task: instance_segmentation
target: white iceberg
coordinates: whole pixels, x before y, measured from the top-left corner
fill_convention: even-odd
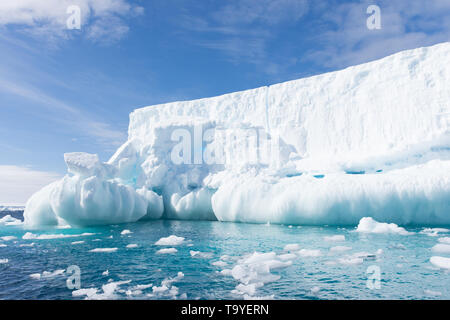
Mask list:
[[[100,162],[98,156],[81,153],[65,154],[69,174],[61,180],[44,188],[29,199],[25,211],[25,225],[30,227],[65,223],[76,226],[125,223],[146,219],[170,219],[211,220],[265,223],[326,225],[355,225],[364,217],[405,225],[450,225],[450,132],[449,128],[450,74],[450,43],[443,43],[431,47],[405,51],[380,60],[317,76],[211,98],[163,104],[135,110],[131,113],[127,142],[119,148],[107,163]]]

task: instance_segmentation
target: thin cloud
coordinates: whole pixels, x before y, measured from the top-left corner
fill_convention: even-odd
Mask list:
[[[46,185],[61,178],[59,174],[51,172],[38,171],[26,166],[0,165],[0,205],[24,205],[31,195]]]

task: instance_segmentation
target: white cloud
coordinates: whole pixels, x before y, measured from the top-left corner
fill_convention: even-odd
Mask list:
[[[61,176],[55,173],[49,172],[37,171],[27,167],[8,165],[0,165],[0,205],[23,205],[33,193],[39,190],[46,185],[61,178]]]
[[[12,25],[16,27],[20,30],[36,36],[44,36],[52,40],[62,38],[68,38],[73,34],[73,30],[67,30],[67,19],[71,16],[67,12],[67,8],[74,5],[80,7],[81,19],[81,32],[86,31],[88,38],[97,41],[104,41],[108,42],[119,39],[129,30],[125,20],[126,17],[143,14],[144,9],[142,7],[130,4],[127,0],[2,0],[0,3],[0,26]]]

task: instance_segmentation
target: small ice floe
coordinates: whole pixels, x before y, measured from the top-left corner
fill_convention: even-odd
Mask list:
[[[442,294],[441,292],[437,291],[436,291],[425,289],[424,291],[425,295],[432,296],[441,296]]]
[[[108,276],[109,274],[109,270],[107,270],[103,272],[102,275],[103,276]]]
[[[439,243],[435,245],[430,249],[434,252],[439,253],[450,253],[450,244],[441,243]]]
[[[176,236],[175,235],[171,235],[171,236],[159,239],[155,244],[155,245],[168,246],[173,246],[180,245],[184,242],[185,238]]]
[[[17,237],[13,236],[4,236],[0,238],[1,239],[4,241],[11,241],[17,239]]]
[[[34,241],[33,243],[27,244],[20,244],[19,247],[33,247],[35,245]]]
[[[11,216],[11,215],[7,215],[0,219],[0,225],[9,226],[14,226],[21,225],[24,223],[19,219],[17,219]]]
[[[215,261],[211,263],[213,265],[219,267],[226,267],[228,264],[224,261],[222,261],[218,260],[220,261]]]
[[[122,231],[121,234],[122,235],[127,235],[132,233],[130,230],[126,229]]]
[[[284,251],[290,252],[297,251],[301,250],[300,249],[300,246],[297,244],[287,244],[286,246],[285,244]]]
[[[213,253],[209,252],[207,252],[195,251],[191,250],[190,253],[191,257],[196,258],[202,258],[209,259],[213,257]]]
[[[179,289],[175,286],[172,283],[177,282],[184,278],[184,274],[182,272],[178,272],[177,276],[173,278],[167,278],[162,281],[160,286],[153,286],[152,289],[152,294],[150,294],[146,295],[150,297],[155,297],[168,296],[175,299],[179,292]]]
[[[316,286],[314,286],[310,291],[312,295],[317,295],[320,291],[320,287]]]
[[[389,234],[410,235],[415,233],[409,232],[403,228],[393,223],[384,223],[375,221],[372,217],[365,217],[360,220],[355,232],[366,233],[385,234]]]
[[[179,251],[175,248],[163,248],[165,249],[161,249],[156,252],[156,254],[171,254],[176,253]]]
[[[323,238],[325,241],[332,242],[338,242],[345,241],[345,236],[343,235],[335,235],[333,236],[326,236]]]
[[[296,252],[296,253],[301,256],[304,257],[318,257],[322,255],[321,250],[317,249],[302,249]]]
[[[47,240],[60,239],[69,238],[82,237],[95,235],[95,233],[72,234],[44,234],[38,235],[28,232],[22,237],[22,239],[27,240]]]
[[[442,228],[425,228],[419,232],[421,233],[419,234],[423,234],[434,237],[438,236],[441,233],[449,233],[450,231],[450,229]]]
[[[117,248],[94,248],[96,249],[89,250],[89,252],[98,253],[110,253],[115,252],[119,249]]]
[[[0,259],[0,264],[6,264],[10,261],[8,259]]]
[[[438,256],[434,256],[430,258],[430,262],[435,266],[442,269],[450,269],[450,258],[442,257]]]
[[[110,282],[102,286],[102,293],[97,293],[99,289],[93,288],[81,289],[72,291],[72,297],[80,297],[85,296],[85,299],[92,300],[107,300],[116,299],[117,297],[116,292],[120,285],[131,283],[131,279],[126,281],[122,281]]]
[[[277,256],[278,259],[282,261],[288,261],[295,260],[297,257],[298,256],[292,253],[285,253],[287,254],[282,254]]]
[[[335,246],[330,248],[330,253],[338,253],[347,251],[352,250],[352,247],[344,246]]]
[[[8,246],[2,243],[0,243],[0,248],[3,248]]]
[[[84,241],[75,241],[70,243],[73,245],[83,244],[86,242]]]
[[[441,243],[447,244],[450,244],[450,237],[442,237],[437,240]]]
[[[283,261],[275,252],[271,252],[263,253],[255,252],[252,254],[243,256],[242,258],[238,259],[235,266],[231,269],[223,269],[220,273],[225,276],[231,276],[239,282],[232,292],[234,294],[243,296],[246,299],[250,299],[257,298],[256,294],[258,289],[268,283],[276,281],[280,279],[280,276],[271,273],[272,270],[288,267],[292,265],[292,261],[288,260]]]
[[[30,277],[37,280],[44,279],[52,278],[58,276],[62,275],[65,273],[65,269],[58,269],[52,272],[44,271],[42,274],[38,273],[30,274]]]
[[[129,249],[136,248],[139,246],[137,244],[129,244],[125,247]]]

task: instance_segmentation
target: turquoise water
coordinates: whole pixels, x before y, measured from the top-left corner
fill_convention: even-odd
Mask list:
[[[261,297],[279,299],[450,299],[450,272],[434,267],[429,260],[432,256],[450,257],[449,254],[432,252],[431,248],[438,243],[438,237],[448,237],[450,233],[443,233],[432,236],[421,228],[410,229],[414,234],[405,236],[393,234],[361,234],[354,232],[354,228],[318,227],[307,227],[210,222],[172,221],[154,221],[122,225],[77,229],[23,230],[21,226],[0,226],[0,237],[17,237],[0,239],[0,286],[0,299],[85,299],[87,295],[68,289],[66,281],[70,275],[66,272],[55,272],[76,264],[80,269],[81,288],[96,288],[98,292],[89,298],[108,299],[237,299]],[[262,263],[256,263],[244,278],[240,279],[237,265],[246,269],[244,259],[255,252],[267,253],[281,264],[267,272]],[[173,235],[186,238],[181,244],[169,246],[154,245],[159,239]],[[41,234],[79,235],[71,238],[36,239]],[[379,289],[368,288],[368,280],[374,267],[381,273],[369,283],[379,284]],[[286,255],[284,248],[288,244],[298,244],[291,255]],[[165,248],[175,248],[178,252],[162,254],[156,252]],[[111,252],[89,252],[97,248],[112,248]],[[33,232],[34,239],[21,239],[26,232]],[[337,238],[324,238],[338,235],[344,236],[345,240]],[[123,230],[130,230],[130,234],[121,234]],[[228,272],[234,268],[235,277]],[[113,284],[103,290],[102,285]],[[91,235],[78,236],[84,233],[95,233]],[[138,245],[127,248],[131,244]]]

